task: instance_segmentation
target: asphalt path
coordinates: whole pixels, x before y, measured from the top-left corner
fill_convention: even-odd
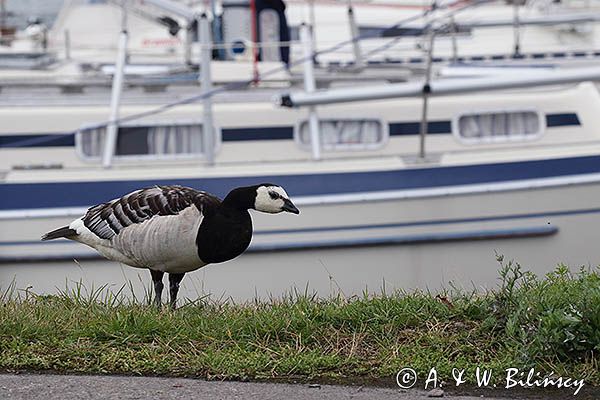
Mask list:
[[[45,400],[84,399],[117,399],[121,400],[140,399],[176,399],[180,400],[191,399],[242,399],[246,400],[253,399],[261,400],[276,399],[294,400],[315,399],[325,399],[338,400],[342,399],[365,400],[369,399],[420,400],[430,399],[428,391],[405,390],[395,387],[382,387],[350,386],[298,383],[297,384],[252,382],[211,381],[183,378],[147,377],[124,376],[68,375],[21,373],[0,373],[0,399],[31,400],[41,399]],[[496,392],[477,392],[462,394],[448,392],[444,393],[444,398],[460,400],[472,400],[484,398],[492,400],[521,399],[559,399],[568,398],[582,399],[595,398],[596,394],[584,393],[574,397],[572,393],[538,393],[518,394],[517,392],[500,391]]]

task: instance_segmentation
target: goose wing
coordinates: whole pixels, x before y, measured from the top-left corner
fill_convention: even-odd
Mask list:
[[[132,225],[142,223],[158,216],[176,215],[191,206],[197,207],[201,214],[205,214],[212,208],[220,204],[220,200],[209,193],[182,186],[157,186],[146,188],[132,192],[120,198],[90,208],[82,219],[83,225],[99,238],[110,240],[125,228]]]

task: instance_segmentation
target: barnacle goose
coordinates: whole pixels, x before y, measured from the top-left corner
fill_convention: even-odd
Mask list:
[[[218,263],[233,259],[243,253],[250,244],[253,230],[249,209],[275,214],[283,211],[299,214],[298,210],[282,187],[271,184],[262,184],[234,189],[222,200],[209,193],[182,186],[157,186],[134,191],[120,198],[89,208],[85,215],[75,220],[68,225],[45,234],[41,240],[65,238],[83,243],[95,249],[104,257],[134,267],[150,269],[155,291],[155,305],[160,306],[163,287],[162,281],[164,273],[169,273],[170,295],[170,306],[175,308],[180,283],[186,273],[212,263]]]

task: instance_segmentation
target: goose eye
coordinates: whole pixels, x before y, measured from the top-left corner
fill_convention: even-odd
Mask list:
[[[274,200],[280,198],[280,195],[278,193],[271,191],[270,190],[269,194],[271,198],[272,199]]]

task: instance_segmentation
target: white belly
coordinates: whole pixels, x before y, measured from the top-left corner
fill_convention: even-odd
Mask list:
[[[156,216],[147,221],[124,228],[120,233],[109,240],[100,239],[96,240],[85,240],[88,235],[82,235],[78,238],[81,242],[89,245],[107,258],[135,267],[149,268],[171,273],[179,273],[192,271],[206,265],[198,256],[195,240],[202,217],[196,207],[190,206],[178,215]]]

